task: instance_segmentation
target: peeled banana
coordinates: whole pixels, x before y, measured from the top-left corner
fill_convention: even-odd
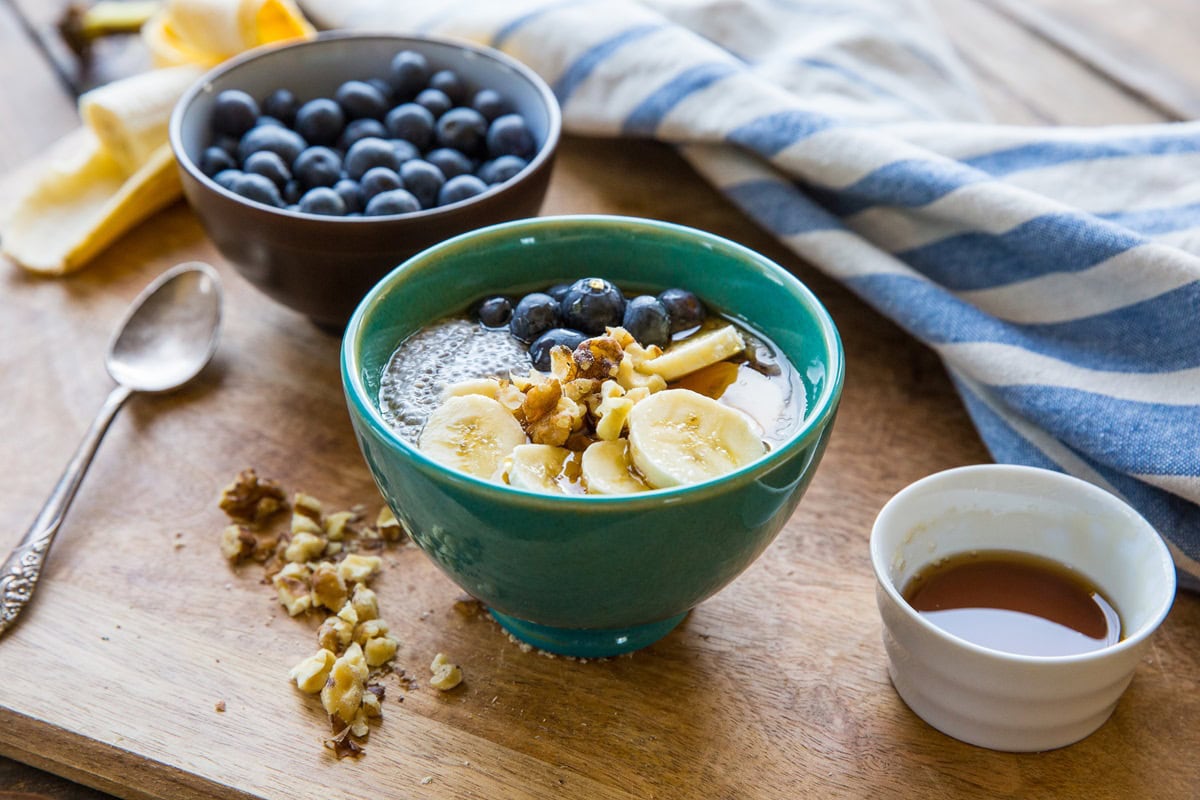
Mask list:
[[[659,356],[645,360],[637,367],[640,372],[658,375],[669,382],[731,357],[745,350],[746,345],[739,331],[733,325],[726,325],[706,332],[700,333],[674,344]]]
[[[492,480],[504,465],[504,461],[517,447],[526,443],[525,431],[513,415],[496,400],[483,395],[472,394],[450,397],[430,415],[418,439],[418,449],[430,458],[446,466],[486,480]]]
[[[745,466],[764,454],[765,447],[748,418],[743,413],[697,393],[684,389],[669,389],[651,395],[634,406],[628,417],[630,459],[652,488],[663,488],[693,484],[715,478]]]
[[[57,152],[46,158],[38,174],[0,224],[0,251],[26,269],[56,276],[78,270],[125,231],[181,196],[181,187],[167,137],[169,117],[176,101],[206,68],[248,47],[313,34],[313,30],[291,0],[170,0],[142,29],[149,43],[155,38],[149,29],[170,31],[172,50],[150,43],[156,63],[179,65],[144,73],[93,90],[80,99],[79,108],[85,128],[69,138],[72,149],[64,158]]]

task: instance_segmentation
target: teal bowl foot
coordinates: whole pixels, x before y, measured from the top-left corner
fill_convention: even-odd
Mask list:
[[[547,652],[581,658],[600,658],[614,656],[644,648],[662,638],[677,626],[686,616],[687,612],[656,622],[622,629],[579,629],[550,627],[533,623],[490,610],[493,617],[503,628],[519,640]]]

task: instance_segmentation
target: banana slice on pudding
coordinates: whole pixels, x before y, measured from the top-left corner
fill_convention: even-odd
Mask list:
[[[506,465],[506,475],[509,484],[514,487],[543,493],[556,494],[565,493],[561,481],[570,479],[566,477],[566,461],[573,453],[566,448],[541,444],[521,444],[513,449]]]
[[[745,350],[746,345],[739,331],[731,324],[705,332],[697,334],[674,344],[659,356],[643,361],[637,368],[644,373],[657,374],[669,382],[731,357]]]
[[[743,413],[690,390],[672,389],[653,394],[635,405],[628,417],[630,459],[653,488],[664,488],[697,483],[723,475],[747,465],[765,453],[765,447],[749,420]]]
[[[585,449],[581,458],[583,480],[588,493],[609,495],[638,493],[651,489],[631,468],[627,441],[623,439],[611,440],[594,442]]]
[[[482,395],[466,395],[449,398],[430,415],[418,439],[418,449],[430,458],[446,466],[483,479],[491,479],[501,467],[506,457],[527,440],[524,430],[511,413],[496,400]]]

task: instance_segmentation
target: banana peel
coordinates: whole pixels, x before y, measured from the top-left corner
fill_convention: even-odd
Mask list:
[[[25,190],[0,221],[0,252],[31,272],[64,276],[81,268],[118,237],[180,196],[182,187],[166,135],[173,103],[206,69],[249,47],[315,35],[312,27],[290,0],[169,0],[142,28],[156,64],[170,65],[100,87],[80,98],[79,109],[85,126],[64,156],[61,147],[46,157]]]

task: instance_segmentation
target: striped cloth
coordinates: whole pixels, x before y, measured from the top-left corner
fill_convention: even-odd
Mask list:
[[[995,460],[1060,469],[1104,487],[1138,508],[1171,544],[1183,586],[1200,586],[1200,124],[1048,129],[993,125],[924,0],[531,0],[440,2],[404,0],[306,0],[304,6],[323,26],[395,30],[461,37],[502,49],[536,69],[556,90],[569,132],[586,135],[652,137],[674,144],[693,166],[758,223],[939,354]]]

